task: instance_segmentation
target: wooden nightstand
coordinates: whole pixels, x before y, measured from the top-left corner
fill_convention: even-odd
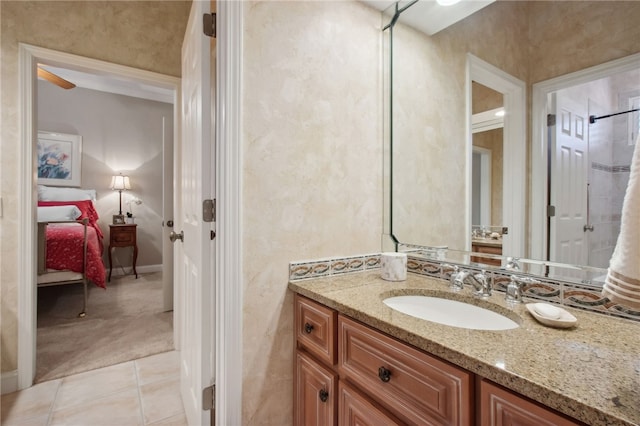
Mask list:
[[[137,224],[121,224],[116,225],[110,225],[110,240],[108,253],[109,267],[109,272],[108,281],[110,281],[112,272],[112,248],[121,247],[133,247],[133,271],[137,280],[138,276],[136,269],[136,263],[138,251],[137,244]]]

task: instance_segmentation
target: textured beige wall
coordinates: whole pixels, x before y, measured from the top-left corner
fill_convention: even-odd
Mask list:
[[[474,81],[472,83],[472,114],[474,114],[490,110],[502,107],[504,103],[504,98],[503,94],[487,87]]]
[[[18,43],[20,42],[179,77],[181,71],[180,50],[191,2],[159,1],[155,2],[75,1],[4,1],[0,1],[1,65],[0,71],[1,99],[0,185],[3,204],[3,215],[0,221],[1,247],[0,251],[1,321],[0,339],[2,372],[17,369],[17,287],[28,283],[17,283],[17,263],[16,242],[18,238],[18,205],[21,194],[17,193],[18,163],[20,145],[18,75]]]
[[[287,290],[288,261],[375,252],[379,251],[382,231],[382,126],[381,38],[379,14],[357,2],[247,2],[244,9],[243,148],[244,177],[243,188],[244,336],[243,425],[292,425],[293,343],[293,310],[291,293]]]
[[[530,72],[529,83],[535,83],[640,52],[640,1],[531,1],[530,6],[529,35],[530,47],[529,54]]]

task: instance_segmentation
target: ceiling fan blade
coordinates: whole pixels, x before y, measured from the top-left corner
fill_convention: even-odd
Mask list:
[[[38,73],[38,77],[40,77],[64,89],[71,89],[77,86],[76,85],[48,71],[40,67],[37,68]]]

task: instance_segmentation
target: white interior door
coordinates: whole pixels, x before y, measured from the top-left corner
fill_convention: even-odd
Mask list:
[[[181,371],[181,393],[189,425],[209,425],[211,412],[203,410],[202,390],[214,383],[214,296],[214,244],[212,239],[213,223],[204,222],[203,203],[204,199],[213,199],[213,172],[212,125],[210,39],[202,33],[202,15],[209,12],[209,2],[194,1],[182,47],[182,130],[179,179],[176,183],[178,196],[175,233],[183,232],[183,242],[176,247],[176,285],[180,286],[179,297],[180,311],[179,315]]]
[[[552,145],[550,199],[551,205],[555,207],[555,215],[550,218],[550,261],[586,266],[588,258],[588,234],[584,228],[587,221],[588,146],[588,102],[581,102],[559,92],[552,95],[555,104],[556,122],[555,131],[551,132],[555,139]]]

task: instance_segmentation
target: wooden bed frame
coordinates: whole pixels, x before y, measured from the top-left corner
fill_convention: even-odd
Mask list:
[[[84,297],[82,311],[77,315],[81,318],[85,317],[88,297],[88,281],[86,275],[88,238],[87,240],[87,228],[89,220],[87,218],[77,221],[60,221],[38,222],[38,227],[37,286],[42,287],[67,284],[72,284],[83,283]],[[46,238],[46,227],[50,224],[55,224],[57,223],[81,223],[84,227],[83,250],[83,264],[82,273],[79,273],[67,270],[55,270],[46,268],[46,254],[47,249]]]

